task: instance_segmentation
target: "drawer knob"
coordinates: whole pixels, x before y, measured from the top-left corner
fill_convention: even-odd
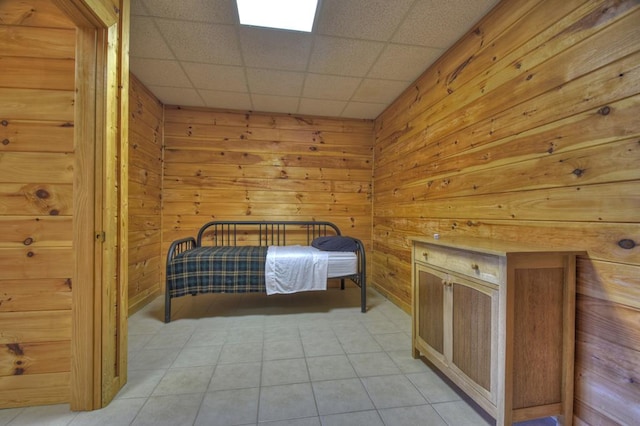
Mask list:
[[[471,265],[471,268],[476,271],[479,271],[479,265],[475,263]]]
[[[422,252],[422,256],[426,258],[428,257],[428,252],[424,251],[426,252]]]

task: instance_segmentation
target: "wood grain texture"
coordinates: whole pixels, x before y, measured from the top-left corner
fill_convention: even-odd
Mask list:
[[[13,0],[9,1],[3,1],[0,10],[0,22],[4,25],[33,27],[54,28],[74,29],[75,27],[66,16],[64,16],[56,6],[49,1],[37,0]]]
[[[562,356],[563,292],[564,272],[563,268],[541,268],[537,269],[516,269],[515,273],[517,284],[515,289],[514,326],[513,338],[515,348],[528,348],[514,351],[514,358],[513,386],[516,391],[513,402],[514,409],[562,402]]]
[[[129,93],[129,155],[128,204],[129,212],[128,297],[128,313],[132,314],[155,298],[163,291],[162,273],[158,263],[162,253],[161,228],[162,190],[162,175],[163,107],[160,102],[135,76],[131,75]],[[152,221],[146,221],[146,217],[156,218]]]
[[[578,261],[577,289],[580,296],[576,329],[590,344],[580,344],[576,357],[576,423],[625,422],[637,415],[629,401],[640,401],[640,389],[623,378],[613,378],[602,372],[615,367],[615,360],[605,356],[597,367],[592,361],[608,344],[599,339],[615,342],[617,352],[624,353],[640,341],[640,329],[634,319],[640,302],[637,279],[640,256],[638,169],[640,94],[640,25],[640,4],[632,0],[566,1],[543,0],[531,2],[502,2],[475,26],[395,101],[376,121],[373,216],[373,286],[410,306],[410,244],[406,239],[412,235],[461,235],[565,246],[577,244],[589,253]],[[627,364],[626,378],[640,375],[637,364]],[[636,242],[626,249],[618,245],[623,239]],[[624,403],[615,403],[618,394]]]
[[[486,294],[472,287],[453,281],[452,328],[453,335],[452,358],[453,363],[476,383],[488,391],[492,390],[491,376],[492,356],[491,350],[492,320],[492,299],[490,294]]]
[[[0,152],[38,152],[42,153],[49,152],[73,152],[73,138],[74,126],[73,122],[65,121],[35,121],[7,120],[6,126],[0,126]]]
[[[69,388],[70,372],[59,372],[57,373],[51,373],[28,375],[15,375],[0,377],[0,399],[7,407],[19,407],[37,405],[46,405],[67,403],[70,398],[70,392]]]
[[[71,302],[72,278],[37,278],[35,279],[4,279],[0,280],[0,285],[2,289],[0,292],[0,312],[48,311],[59,310],[71,310]]]
[[[74,258],[72,246],[73,226],[74,121],[75,57],[75,27],[49,0],[21,0],[0,2],[0,113],[0,230],[0,350],[0,408],[18,406],[69,402],[69,396],[72,282]]]
[[[69,372],[70,345],[68,341],[62,341],[58,342],[13,344],[6,344],[2,346],[0,360],[0,377],[6,376],[31,375],[62,372]]]

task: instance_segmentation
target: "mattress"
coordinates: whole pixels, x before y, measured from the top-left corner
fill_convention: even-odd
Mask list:
[[[328,278],[333,278],[354,275],[358,273],[357,267],[358,263],[356,252],[341,252],[327,251],[328,257]]]
[[[300,253],[304,253],[307,250],[313,250],[320,251],[328,255],[327,278],[333,278],[344,277],[357,274],[358,272],[358,259],[356,253],[347,251],[346,252],[340,251],[322,251],[313,247],[307,246],[287,246],[289,250],[295,250],[296,247],[300,247]]]

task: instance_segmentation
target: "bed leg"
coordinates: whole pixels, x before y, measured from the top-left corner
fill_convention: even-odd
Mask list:
[[[361,288],[361,311],[362,313],[366,313],[367,309],[366,300],[366,289],[363,285]]]
[[[166,288],[165,291],[165,313],[164,322],[166,323],[170,323],[171,319],[171,300],[170,293],[168,288]]]
[[[341,282],[341,290],[344,290],[345,288],[345,280],[343,277],[340,282]]]
[[[360,279],[361,295],[361,311],[362,313],[366,313],[367,308],[366,301],[366,278],[365,273],[364,271],[361,275]]]

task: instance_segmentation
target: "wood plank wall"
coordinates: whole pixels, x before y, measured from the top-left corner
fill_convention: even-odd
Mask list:
[[[129,125],[129,272],[128,288],[129,314],[133,313],[145,305],[163,291],[161,267],[164,263],[162,251],[161,236],[162,163],[163,123],[163,104],[132,74],[130,78],[129,105],[130,112]]]
[[[636,0],[504,0],[425,73],[376,120],[376,138],[374,150],[373,283],[407,310],[410,303],[410,236],[437,233],[574,246],[588,251],[588,257],[579,258],[578,272],[575,418],[578,424],[636,424],[640,416],[640,256],[640,68],[640,3]]]
[[[336,119],[268,114],[228,112],[212,110],[165,107],[165,138],[163,200],[163,254],[172,240],[186,236],[195,236],[201,225],[211,220],[325,220],[335,222],[345,234],[360,238],[366,247],[370,247],[373,122],[365,120]]]
[[[71,279],[73,272],[72,230],[74,144],[75,26],[47,0],[0,1],[0,230],[0,362],[0,407],[59,403],[70,401]]]

